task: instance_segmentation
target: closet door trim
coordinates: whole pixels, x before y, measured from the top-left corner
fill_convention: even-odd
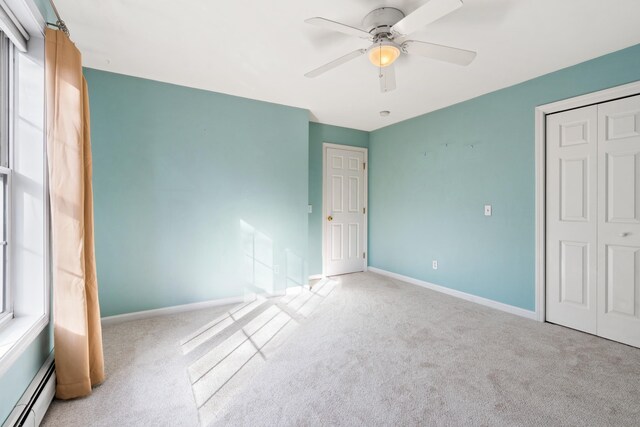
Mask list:
[[[545,251],[546,241],[546,232],[545,223],[546,207],[545,203],[546,195],[546,115],[628,97],[640,94],[640,81],[638,81],[588,94],[539,106],[535,110],[535,226],[536,260],[535,277],[536,319],[541,322],[545,322],[545,299],[546,255]]]

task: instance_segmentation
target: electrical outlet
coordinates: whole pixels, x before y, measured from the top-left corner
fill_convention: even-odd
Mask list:
[[[432,268],[435,270],[439,269],[438,268],[438,262],[437,260],[433,260],[432,263]]]
[[[308,206],[308,213],[311,214],[312,212],[312,206],[310,203]]]
[[[274,274],[280,274],[280,270],[279,265],[275,265],[274,264],[273,269]]]
[[[492,214],[492,206],[490,205],[484,205],[484,215],[487,216],[491,216]]]

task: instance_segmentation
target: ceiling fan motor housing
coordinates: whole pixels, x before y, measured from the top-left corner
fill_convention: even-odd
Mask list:
[[[365,16],[362,23],[365,29],[376,38],[382,36],[387,37],[391,36],[391,27],[405,17],[404,13],[398,9],[390,7],[382,7],[372,11]]]

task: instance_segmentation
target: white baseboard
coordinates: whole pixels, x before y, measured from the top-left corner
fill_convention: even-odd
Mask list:
[[[104,317],[101,320],[102,326],[116,324],[128,321],[150,318],[165,315],[180,313],[202,309],[218,306],[241,303],[245,301],[244,295],[239,297],[234,297],[187,304],[155,309],[123,314]]]
[[[492,308],[533,320],[537,319],[535,311],[527,310],[522,308],[499,302],[467,293],[406,276],[374,267],[369,266],[368,271],[379,274],[422,287],[449,295]]]
[[[309,276],[309,280],[316,280],[324,278],[323,274],[314,274],[316,275],[311,275]]]

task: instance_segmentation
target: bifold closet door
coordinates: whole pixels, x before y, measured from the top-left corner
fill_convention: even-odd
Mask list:
[[[546,159],[547,177],[546,198],[547,208],[546,225],[547,229],[546,248],[546,320],[590,333],[596,334],[597,284],[597,145],[597,106],[590,106],[547,116],[546,129]]]
[[[640,95],[598,105],[598,258],[597,335],[635,346],[640,347]]]
[[[635,346],[640,347],[640,96],[635,96],[547,116],[546,157],[547,178],[546,195],[547,208],[546,273],[546,320],[555,323]]]

